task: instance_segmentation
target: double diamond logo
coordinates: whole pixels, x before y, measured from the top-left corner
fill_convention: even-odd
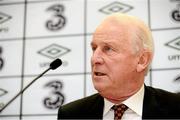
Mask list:
[[[54,59],[59,57],[71,51],[70,50],[70,49],[64,47],[57,44],[52,44],[48,46],[47,47],[42,49],[39,51],[37,52],[40,54],[49,58]]]
[[[167,46],[175,49],[180,50],[180,36],[176,38],[169,42],[165,44]]]
[[[0,97],[8,93],[9,92],[5,90],[1,88],[0,88]]]
[[[107,14],[115,13],[118,12],[125,13],[133,9],[133,7],[129,5],[118,2],[114,2],[109,4],[108,5],[103,7],[104,8],[99,9],[100,12]]]
[[[7,21],[12,18],[12,17],[6,14],[0,12],[0,24],[1,24]]]

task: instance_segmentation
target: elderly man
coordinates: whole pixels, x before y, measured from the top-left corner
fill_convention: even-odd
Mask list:
[[[139,19],[135,17],[124,14],[117,13],[109,16],[103,20],[101,24],[97,27],[92,40],[91,45],[93,53],[91,58],[92,74],[92,79],[94,86],[98,93],[90,96],[70,103],[60,107],[58,114],[58,119],[125,119],[130,119],[128,120],[138,119],[157,118],[155,119],[163,118],[161,119],[174,118],[180,118],[180,96],[176,94],[168,92],[163,90],[157,89],[144,85],[144,80],[153,57],[153,41],[151,33],[148,27]],[[118,104],[120,107],[119,109]]]

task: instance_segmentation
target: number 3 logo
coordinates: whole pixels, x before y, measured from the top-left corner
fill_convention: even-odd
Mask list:
[[[53,89],[51,93],[52,97],[48,97],[44,99],[44,103],[45,107],[49,108],[50,109],[56,109],[60,107],[58,106],[60,106],[64,103],[65,99],[64,95],[60,92],[63,87],[62,83],[61,82],[56,80],[57,81],[52,81],[46,84],[45,87],[48,87]]]
[[[64,11],[64,6],[60,4],[56,4],[52,6],[47,9],[47,11],[53,11],[54,12],[54,16],[50,21],[49,19],[46,23],[47,30],[48,29],[52,31],[56,31],[64,27],[64,26],[66,22],[66,20],[64,16],[62,15]]]
[[[180,4],[178,4],[177,7],[177,9],[171,12],[173,13],[171,15],[173,19],[174,20],[178,22],[180,22]]]

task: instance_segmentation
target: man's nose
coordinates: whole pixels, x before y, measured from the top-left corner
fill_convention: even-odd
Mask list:
[[[101,50],[97,49],[93,52],[92,58],[91,56],[91,61],[93,65],[98,64],[102,64],[104,61],[103,56],[103,52],[102,54]]]

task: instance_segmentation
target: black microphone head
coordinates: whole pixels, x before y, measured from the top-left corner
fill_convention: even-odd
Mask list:
[[[60,66],[62,65],[62,63],[61,59],[58,59],[57,57],[57,59],[50,63],[50,69],[54,70]]]

